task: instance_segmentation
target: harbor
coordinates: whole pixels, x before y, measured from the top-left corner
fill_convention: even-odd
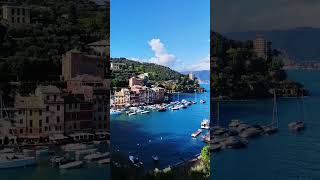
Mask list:
[[[320,72],[313,70],[288,70],[289,79],[303,83],[310,92],[310,97],[303,97],[303,102],[301,102],[301,97],[295,98],[277,98],[278,122],[278,131],[272,135],[268,135],[264,133],[255,134],[252,138],[242,137],[248,141],[244,141],[244,148],[219,149],[219,145],[213,146],[217,151],[212,153],[211,162],[212,174],[211,179],[233,179],[239,177],[245,177],[250,180],[261,179],[261,180],[278,179],[298,179],[301,177],[311,179],[315,179],[320,177],[319,171],[317,171],[320,160],[316,153],[318,134],[319,125],[317,116],[318,112],[317,108],[320,101],[320,90],[319,78]],[[236,124],[234,120],[237,119],[250,126],[263,125],[270,123],[273,117],[273,109],[274,103],[273,99],[266,99],[262,100],[226,101],[220,103],[220,126],[229,129],[229,124]],[[294,122],[303,122],[305,126],[299,131],[293,130],[289,125]]]
[[[151,111],[145,115],[137,110],[135,115],[129,115],[124,109],[121,114],[111,115],[111,128],[112,150],[113,155],[118,157],[120,165],[128,163],[128,156],[136,157],[143,163],[143,167],[147,170],[156,168],[161,169],[178,164],[193,158],[195,155],[199,154],[203,146],[205,146],[204,137],[208,132],[208,122],[201,123],[206,119],[209,119],[210,103],[200,103],[200,99],[208,101],[210,96],[209,85],[202,85],[208,91],[203,93],[183,93],[175,95],[171,103],[167,103],[159,105],[155,105],[140,107],[137,109]],[[202,127],[201,133],[195,139],[190,135]]]

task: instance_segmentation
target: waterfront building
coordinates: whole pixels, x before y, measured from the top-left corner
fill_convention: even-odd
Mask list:
[[[116,108],[122,108],[130,104],[131,94],[129,90],[130,89],[125,88],[121,88],[121,90],[120,91],[116,91],[114,95],[114,98],[113,103]]]
[[[15,99],[15,104],[14,104],[16,111],[14,122],[17,130],[18,137],[37,141],[41,138],[46,138],[54,134],[62,134],[64,131],[64,102],[61,91],[55,86],[38,86],[36,89],[34,94],[29,96],[16,96]]]
[[[139,99],[138,100],[134,99],[135,101],[135,103],[142,104],[146,104],[150,103],[148,94],[149,88],[145,86],[144,86],[135,85],[131,87],[131,91],[134,92],[134,96],[139,95]]]
[[[93,130],[94,126],[94,110],[93,103],[85,100],[85,98],[83,94],[70,94],[64,97],[65,105],[65,133],[68,134],[79,132],[89,132]]]
[[[84,53],[77,50],[71,50],[66,53],[66,54],[62,56],[62,72],[61,79],[65,81],[69,80],[77,76],[78,75],[82,75],[86,74],[99,77],[104,78],[105,72],[103,60],[100,56],[90,55]]]
[[[257,57],[265,59],[267,59],[271,56],[272,50],[271,44],[273,43],[266,41],[266,40],[263,35],[257,35],[254,41],[254,51]]]
[[[30,23],[30,19],[31,9],[30,7],[21,6],[3,5],[2,8],[2,20],[10,25],[19,25],[28,24]]]
[[[164,88],[160,87],[152,87],[154,88],[150,88],[155,92],[155,96],[153,100],[154,100],[154,104],[156,102],[163,102],[164,98],[165,98],[165,94],[166,90]]]
[[[129,86],[130,88],[134,86],[143,86],[144,84],[144,79],[142,79],[135,77],[131,77],[129,80]]]
[[[96,77],[91,75],[78,75],[78,76],[67,81],[67,90],[73,94],[82,94],[84,97],[84,101],[88,101],[93,102],[94,112],[94,121],[95,129],[98,130],[102,130],[108,128],[108,120],[110,113],[109,114],[110,84],[110,80],[104,79],[100,77]]]

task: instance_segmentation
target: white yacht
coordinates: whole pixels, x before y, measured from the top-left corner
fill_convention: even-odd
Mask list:
[[[209,129],[210,127],[210,123],[208,119],[204,119],[203,121],[202,119],[201,125],[201,129]]]
[[[119,110],[111,109],[110,111],[110,115],[120,115],[122,112]]]

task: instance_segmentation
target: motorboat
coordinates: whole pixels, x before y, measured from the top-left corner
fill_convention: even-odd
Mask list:
[[[66,169],[64,170],[71,169],[75,169],[80,168],[82,167],[84,163],[81,161],[73,161],[66,163],[59,166],[59,169]]]
[[[159,157],[157,155],[153,155],[152,158],[155,162],[158,162],[159,161]]]
[[[84,157],[85,160],[90,161],[94,161],[108,157],[108,156],[111,154],[107,152],[105,153],[98,152],[96,153],[90,154]]]
[[[202,119],[201,125],[201,129],[210,129],[210,123],[208,119],[204,119],[203,121]]]
[[[134,166],[139,167],[143,166],[143,163],[138,159],[140,158],[130,155],[129,156],[129,160]]]
[[[151,112],[146,110],[139,113],[143,114],[147,114]]]
[[[138,113],[134,112],[130,112],[132,113],[128,113],[128,116],[136,115]]]
[[[19,155],[12,153],[9,154],[1,154],[0,157],[0,169],[1,169],[20,168],[21,167],[33,166],[37,164],[36,161],[37,160],[33,157],[28,157],[23,155]]]
[[[109,164],[110,162],[110,158],[105,158],[107,159],[102,159],[97,162],[100,164]]]
[[[201,103],[203,104],[207,102],[204,100],[200,100],[200,104]]]
[[[112,109],[110,111],[110,115],[120,115],[122,112],[123,111]]]
[[[190,135],[194,138],[195,138],[201,134],[202,130],[200,129],[199,129]]]
[[[62,146],[62,148],[63,150],[68,152],[72,151],[76,151],[83,150],[87,149],[89,147],[85,144],[81,144],[77,143],[75,144],[69,144]]]

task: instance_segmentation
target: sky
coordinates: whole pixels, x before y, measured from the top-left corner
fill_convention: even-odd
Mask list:
[[[320,17],[320,0],[240,0],[212,0],[211,9],[211,29],[217,32],[223,33],[248,31],[253,30],[279,30],[290,29],[300,27],[311,27],[320,28],[320,22],[317,17]]]
[[[111,23],[110,32],[111,33],[110,42],[111,57],[124,57],[129,59],[159,64],[167,66],[178,71],[203,70],[209,70],[210,66],[209,56],[210,22],[210,0],[139,0],[135,1],[131,0],[111,0],[111,11],[110,19]]]

